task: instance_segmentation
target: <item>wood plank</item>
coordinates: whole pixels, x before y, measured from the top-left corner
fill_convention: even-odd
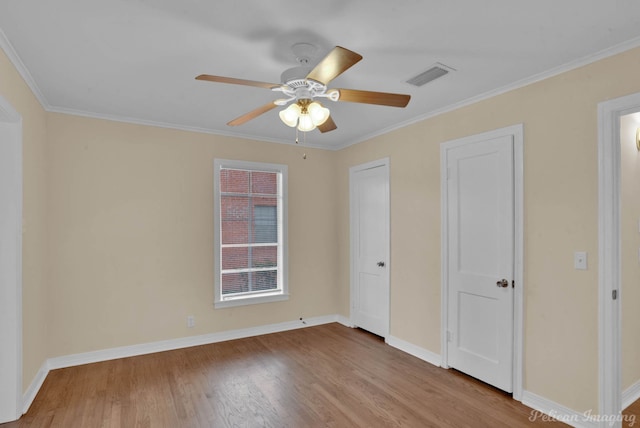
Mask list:
[[[380,338],[357,329],[349,329],[337,323],[297,330],[51,371],[29,411],[18,421],[0,426],[4,428],[25,427],[308,427],[379,427],[475,427],[562,426],[558,423],[528,420],[532,410],[512,399],[510,395],[453,370],[440,369],[385,344]]]
[[[622,424],[623,427],[637,427],[640,422],[640,399],[633,403],[622,412],[623,415]]]

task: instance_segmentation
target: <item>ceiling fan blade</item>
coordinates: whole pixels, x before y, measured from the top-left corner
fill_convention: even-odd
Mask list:
[[[227,123],[227,125],[232,126],[236,126],[241,125],[277,107],[278,107],[275,103],[271,102],[251,111]]]
[[[405,107],[409,102],[411,97],[410,95],[390,93],[367,91],[348,89],[337,89],[339,92],[339,96],[338,101],[372,104],[397,107]]]
[[[279,84],[241,79],[219,76],[201,74],[194,79],[215,82],[234,84],[272,89],[272,88],[282,86]]]
[[[361,55],[339,46],[336,46],[333,50],[316,65],[307,76],[307,79],[311,79],[326,85],[331,81],[362,59]]]
[[[337,126],[331,117],[330,115],[327,120],[322,124],[318,126],[317,127],[321,133],[323,133],[331,131],[337,129]]]

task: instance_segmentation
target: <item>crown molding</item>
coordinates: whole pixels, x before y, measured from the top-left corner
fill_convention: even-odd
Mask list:
[[[0,27],[0,47],[5,53],[11,62],[32,92],[43,108],[48,111],[50,108],[49,104],[27,68],[13,47],[3,30]]]
[[[640,46],[640,36],[621,43],[551,69],[501,87],[429,112],[408,120],[365,135],[352,141],[330,146],[304,143],[304,147],[333,151],[338,151],[354,145],[411,125],[476,103],[529,85],[635,48]],[[50,105],[40,90],[32,76],[11,44],[6,35],[0,27],[0,46],[29,87],[42,106],[47,111],[99,119],[200,133],[246,139],[255,141],[294,145],[294,143],[271,138],[257,137],[241,133],[235,133],[188,126],[167,122],[160,122],[72,109]]]
[[[193,126],[189,126],[168,122],[163,122],[116,115],[91,112],[61,107],[51,106],[46,111],[53,113],[58,113],[89,118],[139,125],[163,128],[182,131],[221,136],[263,142],[291,145],[296,145],[294,141],[289,142],[283,140],[265,137],[258,137],[241,133],[228,132]],[[328,150],[327,146],[306,143],[299,146],[304,147]]]
[[[624,52],[636,48],[640,46],[640,36],[621,43],[551,69],[517,81],[510,84],[446,106],[389,127],[384,128],[374,133],[368,134],[352,142],[337,146],[334,150],[340,150],[356,144],[370,140],[374,138],[405,127],[479,102],[535,83],[581,67]]]
[[[168,129],[228,137],[255,141],[291,145],[296,145],[295,141],[287,141],[273,138],[263,137],[258,137],[241,133],[228,132],[193,126],[189,126],[168,122],[163,122],[116,115],[99,113],[54,106],[50,106],[47,111],[53,113],[58,113],[89,118],[139,125],[164,128]],[[324,145],[305,143],[298,146],[303,147],[330,150],[335,150]]]

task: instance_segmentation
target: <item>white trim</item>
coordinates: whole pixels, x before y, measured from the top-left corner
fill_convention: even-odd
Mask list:
[[[44,96],[27,68],[11,44],[5,33],[0,28],[0,48],[4,51],[8,58],[25,82],[41,105],[44,109],[50,111],[51,107]]]
[[[308,147],[333,151],[338,151],[357,144],[405,127],[464,107],[496,96],[558,75],[638,47],[640,43],[640,36],[623,42],[595,53],[587,55],[559,66],[501,87],[460,101],[400,123],[363,136],[359,138],[329,147],[321,144],[305,143]],[[283,144],[295,145],[295,142],[236,133],[155,121],[125,117],[114,115],[85,111],[50,105],[35,82],[33,78],[6,36],[0,28],[0,46],[40,103],[46,111],[99,119],[179,130],[232,137]]]
[[[216,343],[226,341],[292,330],[327,324],[336,322],[348,326],[345,317],[338,315],[327,315],[267,325],[221,332],[180,338],[135,345],[112,348],[52,358],[45,361],[22,398],[22,404],[23,413],[26,413],[40,389],[50,370],[75,366],[166,351]]]
[[[22,396],[22,414],[26,414],[43,384],[50,370],[47,359],[42,365],[38,371],[36,375],[27,389]]]
[[[387,223],[386,227],[387,241],[387,247],[385,251],[386,268],[385,270],[387,289],[388,293],[387,298],[385,333],[381,335],[386,338],[389,334],[390,330],[390,312],[391,292],[390,274],[391,266],[390,253],[391,237],[390,224],[391,220],[390,213],[390,159],[386,157],[377,160],[354,166],[349,168],[349,212],[350,248],[350,324],[355,325],[353,321],[353,309],[355,306],[355,289],[357,282],[356,276],[358,270],[356,248],[356,241],[357,237],[356,230],[357,218],[355,215],[355,204],[354,175],[358,172],[364,171],[370,169],[382,167],[386,174],[387,187],[386,204],[386,211]]]
[[[620,129],[619,122],[620,116],[640,110],[640,92],[604,102],[598,104],[598,160],[599,182],[598,218],[599,284],[598,300],[599,348],[599,405],[601,413],[610,414],[618,413],[622,410],[621,383],[621,320],[620,299],[612,300],[612,292],[620,289],[621,267],[621,245],[620,224],[621,202],[620,192],[621,186]]]
[[[270,303],[282,301],[285,301],[289,299],[289,294],[277,292],[277,293],[265,295],[252,295],[239,298],[215,302],[214,303],[214,308],[217,309],[234,307],[250,305],[257,304]]]
[[[214,163],[213,183],[214,193],[214,286],[214,308],[218,309],[246,305],[289,300],[288,267],[288,165],[223,159],[215,158]],[[232,296],[227,299],[223,298],[221,287],[221,236],[220,199],[221,201],[219,178],[219,173],[222,168],[234,168],[246,170],[267,171],[279,174],[279,191],[278,214],[279,221],[278,234],[278,281],[281,285],[280,289],[267,293],[257,293],[253,295],[237,296]]]
[[[514,290],[514,320],[513,363],[513,399],[522,401],[524,370],[523,360],[524,356],[524,220],[524,129],[522,124],[511,126],[441,143],[440,177],[441,183],[441,361],[440,365],[444,368],[448,368],[447,338],[446,332],[448,328],[448,295],[447,291],[448,277],[448,262],[447,209],[448,204],[447,187],[447,151],[456,147],[508,135],[513,137],[514,153],[514,279],[516,286]]]
[[[96,351],[51,358],[45,361],[23,396],[23,413],[26,413],[44,382],[50,370],[63,368],[147,354],[191,347],[279,332],[315,326],[337,322],[347,327],[352,327],[347,318],[341,315],[328,315],[299,320],[197,336],[187,337],[144,344],[113,348]],[[522,391],[522,403],[547,415],[566,415],[583,422],[576,427],[596,427],[584,420],[584,415],[528,391]],[[436,354],[398,338],[389,335],[387,341],[388,345],[437,366],[440,360],[440,356]]]
[[[0,122],[5,122],[10,123],[17,124],[21,125],[22,120],[20,115],[11,105],[6,99],[0,96]]]
[[[49,370],[116,359],[203,345],[273,333],[309,327],[337,322],[337,315],[329,315],[255,327],[233,330],[196,336],[192,336],[148,343],[107,349],[52,358],[47,361]]]
[[[525,78],[509,84],[437,109],[400,123],[396,124],[366,135],[344,144],[332,147],[333,150],[340,150],[348,147],[357,144],[422,121],[474,104],[479,102],[544,80],[578,68],[621,53],[635,48],[640,46],[640,36],[621,43],[592,54],[587,55],[546,71]]]
[[[444,369],[449,369],[448,360],[448,310],[449,304],[447,285],[449,281],[448,268],[448,254],[449,250],[448,237],[448,189],[447,185],[448,173],[448,160],[446,154],[441,145],[440,154],[440,190],[441,198],[440,202],[441,220],[441,232],[440,236],[441,248],[441,321],[441,356],[442,360],[440,364]]]
[[[183,125],[169,122],[156,121],[103,113],[96,113],[61,107],[52,106],[46,110],[53,113],[58,113],[76,116],[117,122],[176,130],[229,137],[264,142],[291,145],[296,146],[294,135],[290,138],[282,139],[251,135],[240,132],[227,131],[223,130],[216,130],[200,127]],[[337,148],[329,147],[325,144],[314,144],[309,137],[304,143],[304,147],[314,148],[328,150],[338,150]]]
[[[294,139],[283,139],[260,137],[249,135],[239,132],[235,132],[220,130],[215,130],[199,127],[190,126],[167,122],[156,121],[110,114],[93,112],[52,105],[48,102],[29,71],[15,50],[4,32],[0,28],[0,48],[4,51],[11,62],[43,108],[48,112],[66,114],[76,116],[130,124],[148,126],[206,134],[245,139],[257,141],[292,145],[296,144]],[[329,150],[337,150],[339,149],[320,144],[315,144],[311,142],[305,142],[305,147],[308,147]]]
[[[337,315],[336,322],[337,322],[346,327],[353,328],[355,327],[351,322],[349,318],[341,315]]]
[[[574,427],[585,428],[594,428],[600,426],[595,422],[588,419],[585,413],[580,413],[540,396],[528,391],[522,391],[522,404],[534,409],[531,413],[530,418],[538,420],[544,420],[541,414],[537,414],[536,411],[548,416],[552,417]],[[592,411],[590,414],[595,415]]]
[[[640,380],[622,392],[622,409],[624,410],[636,401],[640,399]]]
[[[518,401],[522,400],[524,369],[524,314],[525,310],[524,297],[524,126],[520,124],[510,128],[514,139],[514,278],[516,286],[514,290],[514,344],[513,377],[513,398]]]
[[[416,357],[433,365],[440,368],[441,356],[428,350],[393,336],[389,335],[386,339],[387,344],[406,353]]]
[[[494,97],[532,84],[601,60],[640,46],[640,37],[638,37],[567,63],[554,68],[509,84],[437,109],[405,121],[362,136],[353,140],[329,147],[321,144],[305,143],[308,147],[333,151],[337,151],[411,125]],[[295,145],[294,142],[223,131],[168,123],[143,120],[99,113],[95,113],[53,106],[45,107],[48,111],[121,122],[210,134],[277,143]]]
[[[0,311],[2,318],[0,325],[0,346],[2,354],[0,361],[0,376],[3,380],[0,384],[0,423],[18,419],[22,413],[22,372],[23,368],[22,331],[22,236],[23,230],[22,219],[23,201],[22,120],[20,114],[0,95],[0,132],[3,136],[0,148],[0,204],[2,208],[0,214]]]

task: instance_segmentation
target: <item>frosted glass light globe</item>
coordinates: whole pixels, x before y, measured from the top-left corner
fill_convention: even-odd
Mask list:
[[[311,119],[315,126],[322,125],[328,118],[330,114],[329,109],[324,107],[316,102],[311,102],[307,108],[308,112],[311,117]]]
[[[301,111],[300,107],[294,103],[285,109],[279,112],[279,115],[281,119],[287,126],[292,127],[296,127]]]

